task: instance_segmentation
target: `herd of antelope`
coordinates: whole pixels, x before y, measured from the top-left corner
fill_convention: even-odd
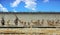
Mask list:
[[[14,21],[15,26],[16,25],[21,24],[25,26],[31,26],[29,27],[36,26],[46,26],[44,25],[51,26],[60,26],[60,20],[55,20],[57,21],[53,20],[43,20],[45,19],[39,20],[32,20],[29,22],[28,22],[21,20],[16,16],[15,20]],[[2,16],[1,23],[3,25],[5,25],[5,21],[3,17]],[[7,23],[8,27],[10,24],[10,20],[8,20]],[[18,24],[18,22],[19,22],[19,23]]]

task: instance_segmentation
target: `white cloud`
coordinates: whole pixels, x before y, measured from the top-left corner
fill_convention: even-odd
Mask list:
[[[43,2],[49,2],[49,0],[43,0]]]
[[[7,8],[3,7],[2,3],[1,5],[0,3],[0,11],[4,12],[8,12]]]
[[[36,0],[26,0],[24,1],[26,5],[25,8],[32,9],[32,10],[36,10],[36,5],[38,4],[34,1]]]
[[[25,3],[27,5],[23,7],[34,10],[36,10],[36,7],[37,3],[35,1],[37,0],[17,0],[12,3],[11,4],[12,7],[17,7],[20,3],[21,1]]]
[[[17,7],[18,5],[22,0],[18,0],[14,1],[12,4],[11,2],[11,7]]]

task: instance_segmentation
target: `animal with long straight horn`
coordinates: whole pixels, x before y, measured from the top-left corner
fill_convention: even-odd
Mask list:
[[[7,23],[8,26],[10,26],[9,22],[10,24],[10,20],[8,20]]]
[[[5,25],[5,21],[3,17],[2,16],[1,24],[4,25]]]
[[[14,21],[15,25],[18,25],[18,20],[19,20],[17,16],[15,14],[16,19]]]

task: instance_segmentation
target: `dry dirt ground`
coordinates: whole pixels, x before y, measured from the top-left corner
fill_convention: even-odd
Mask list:
[[[60,28],[0,28],[0,35],[60,35]]]

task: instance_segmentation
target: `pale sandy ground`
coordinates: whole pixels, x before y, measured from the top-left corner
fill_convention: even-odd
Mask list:
[[[0,35],[60,35],[60,28],[14,28],[13,29],[9,28],[0,28]],[[36,20],[40,20],[40,22],[43,18],[44,20],[44,24],[41,26],[45,26],[43,27],[47,26],[48,27],[49,25],[48,26],[46,21],[49,20],[54,20],[55,21],[60,20],[60,14],[17,14],[17,16],[19,19],[20,20],[24,22],[30,22],[31,24],[31,20],[36,21]],[[10,25],[13,26],[15,26],[14,21],[16,17],[14,14],[7,14],[9,15],[5,14],[0,14],[0,27],[1,25],[1,18],[4,16],[5,23],[6,25],[4,26],[8,27]],[[9,25],[7,25],[8,24],[7,21],[10,20]],[[6,34],[7,33],[16,33],[14,34]],[[18,26],[20,27],[21,26],[19,22]],[[60,27],[60,23],[56,26],[59,26]],[[3,34],[4,32],[5,34]],[[22,23],[21,22],[21,24],[22,24]]]
[[[60,35],[60,28],[12,28],[14,29],[8,28],[1,28],[0,31],[0,35]],[[6,34],[7,33],[11,33],[10,34]],[[12,32],[14,34],[11,34]],[[2,33],[6,33],[4,34]]]

